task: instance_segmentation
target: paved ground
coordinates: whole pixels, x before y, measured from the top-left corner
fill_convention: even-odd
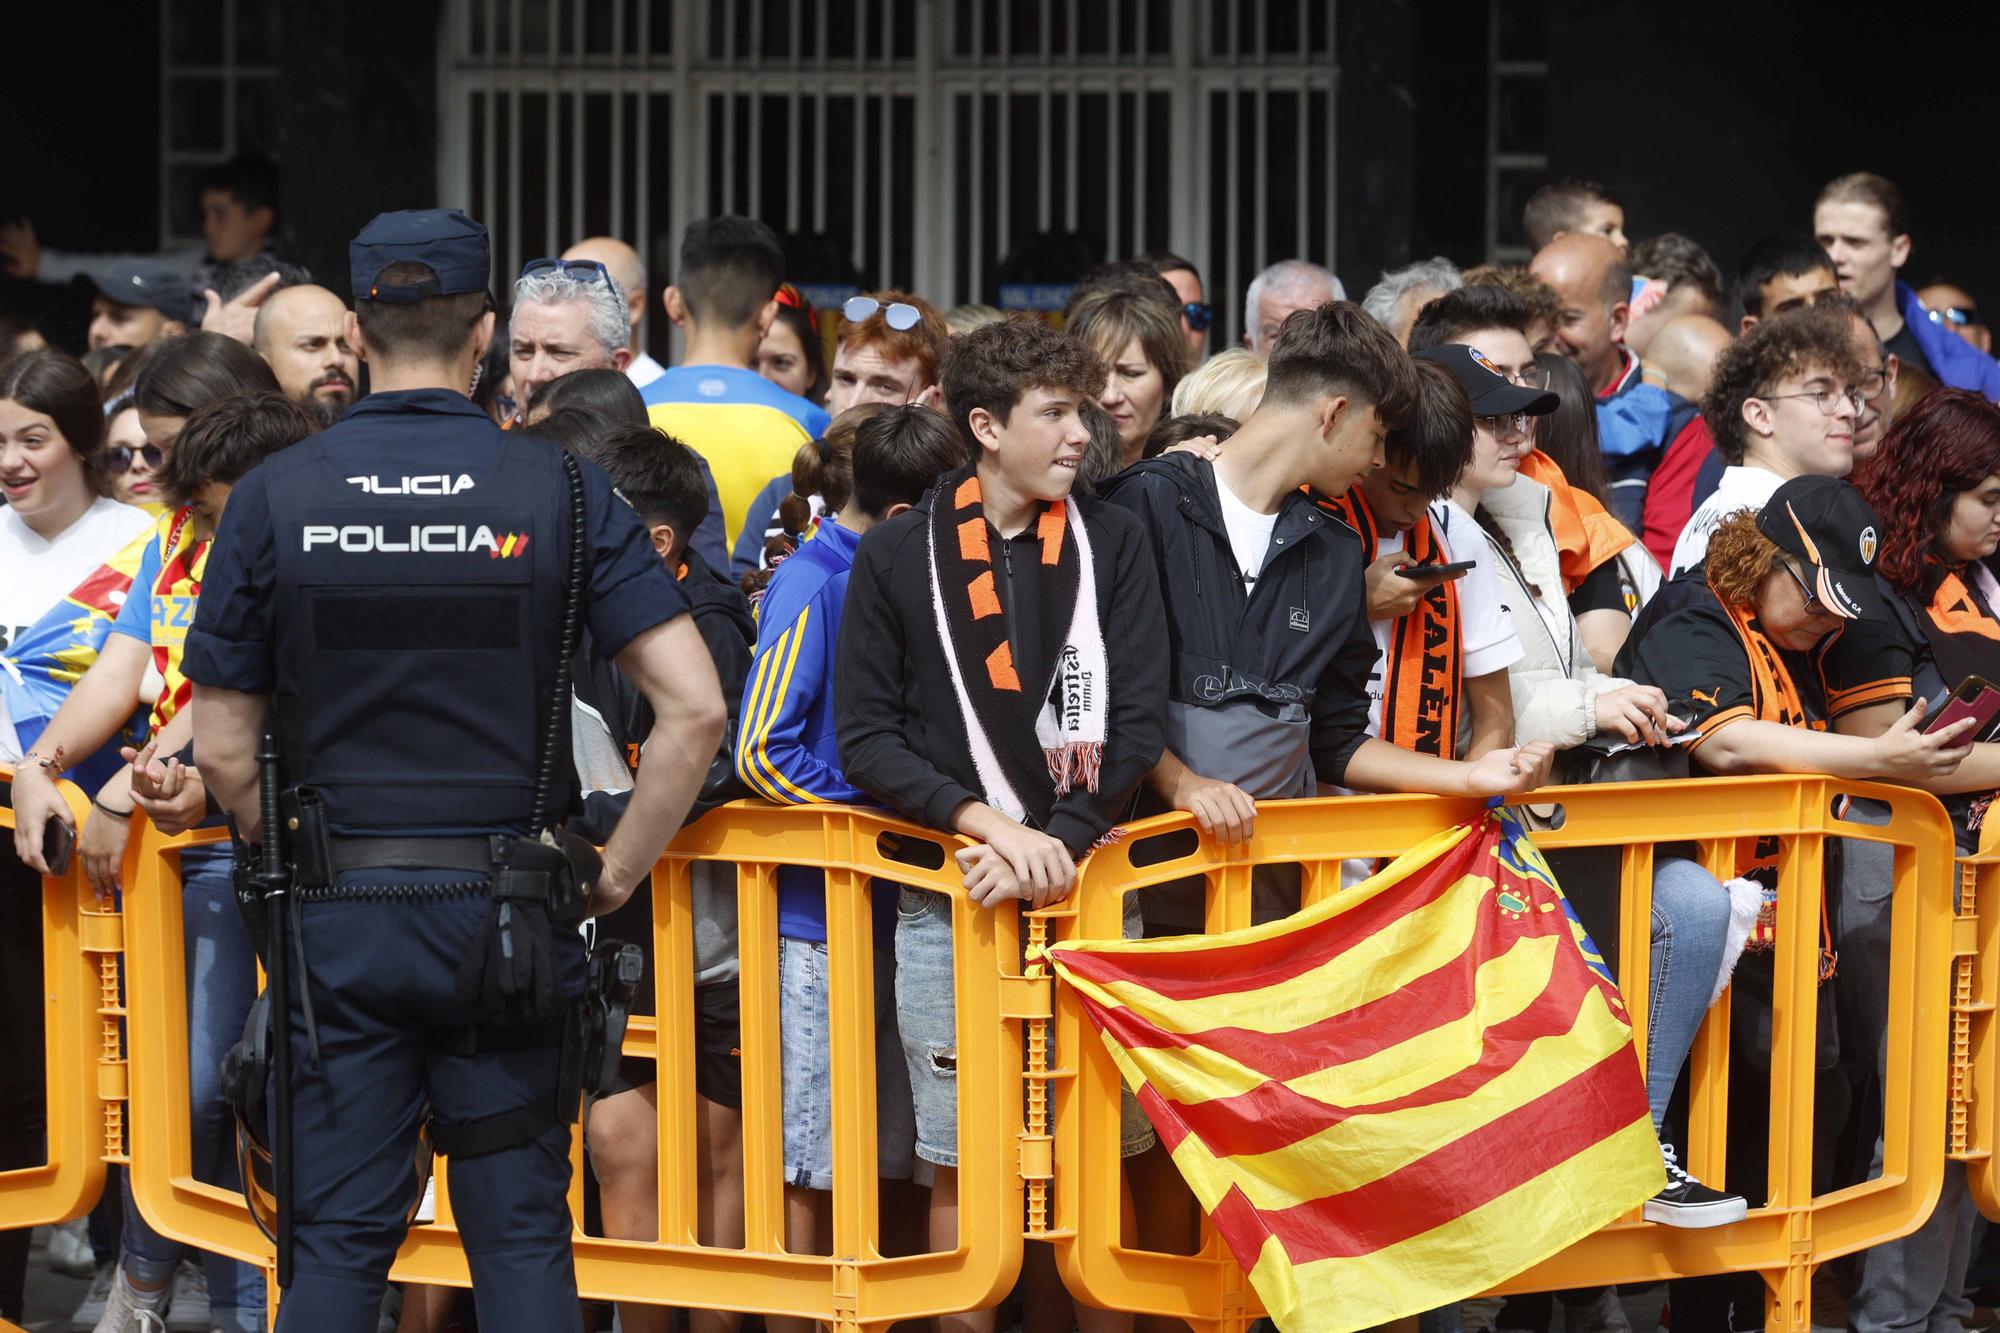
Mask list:
[[[26,1311],[23,1327],[33,1333],[68,1333],[71,1314],[82,1300],[89,1286],[89,1280],[65,1277],[51,1272],[47,1264],[46,1249],[47,1228],[37,1228],[30,1257],[26,1293]]]

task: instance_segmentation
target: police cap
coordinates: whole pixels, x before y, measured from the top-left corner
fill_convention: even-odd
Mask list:
[[[409,303],[432,297],[487,291],[490,267],[490,249],[486,226],[457,209],[395,210],[378,214],[350,244],[351,283],[354,299]],[[415,262],[430,266],[436,277],[414,284],[386,286],[376,281],[385,268],[399,262]]]

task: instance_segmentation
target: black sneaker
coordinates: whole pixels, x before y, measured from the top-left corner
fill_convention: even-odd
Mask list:
[[[1697,1229],[1726,1225],[1743,1219],[1748,1211],[1744,1197],[1712,1189],[1695,1179],[1679,1166],[1674,1147],[1663,1143],[1661,1148],[1668,1186],[1642,1206],[1645,1220],[1679,1228]]]

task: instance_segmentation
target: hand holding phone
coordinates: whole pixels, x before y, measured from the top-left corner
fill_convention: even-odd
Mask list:
[[[51,817],[44,826],[42,853],[50,877],[60,877],[67,872],[76,842],[76,832],[73,826],[63,818]]]
[[[2000,689],[1978,675],[1968,675],[1941,706],[1936,707],[1923,728],[1925,735],[1937,732],[1967,718],[1972,718],[1977,723],[1963,741],[1985,740],[1991,734],[1996,717],[2000,717]]]
[[[1414,581],[1442,582],[1462,577],[1477,565],[1475,559],[1442,564],[1425,562],[1399,566],[1396,572],[1402,577]]]

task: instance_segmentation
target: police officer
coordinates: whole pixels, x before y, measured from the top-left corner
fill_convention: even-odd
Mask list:
[[[373,391],[337,425],[268,461],[239,482],[220,526],[187,650],[199,768],[247,841],[260,839],[255,760],[267,726],[279,737],[297,865],[294,923],[302,960],[288,984],[292,1033],[295,1270],[278,1329],[372,1331],[415,1193],[420,1125],[453,1161],[448,1184],[486,1330],[579,1328],[567,1195],[570,1107],[557,1094],[566,1011],[583,986],[583,944],[562,902],[608,912],[642,882],[697,793],[725,718],[715,675],[681,593],[601,471],[542,440],[502,433],[466,396],[494,328],[486,229],[456,209],[382,213],[350,245],[354,305],[345,334],[369,367]],[[548,831],[573,788],[559,661],[579,622],[647,697],[656,715],[629,808],[603,850],[601,875]]]

